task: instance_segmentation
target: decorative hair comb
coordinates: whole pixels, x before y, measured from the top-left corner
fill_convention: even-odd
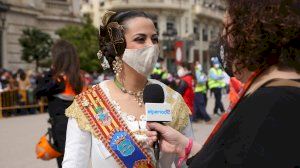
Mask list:
[[[113,11],[105,11],[105,12],[102,18],[102,22],[103,26],[106,26],[108,22],[112,15],[113,17],[113,15],[117,13]]]
[[[124,43],[124,39],[123,38],[115,37],[113,35],[113,29],[124,30],[123,26],[118,24],[118,22],[112,22],[108,23],[108,22],[112,16],[116,14],[116,12],[112,11],[105,11],[105,12],[102,18],[102,25],[106,27],[109,34],[109,37],[116,55],[118,55],[118,53],[116,49],[116,44]],[[103,54],[101,50],[99,50],[97,54],[97,56],[101,63],[102,68],[105,70],[110,68],[110,66],[107,59],[106,58]],[[101,36],[100,32],[100,28],[99,31],[99,37]]]
[[[113,28],[116,29],[120,30],[124,30],[122,25],[120,25],[116,22],[110,22],[107,26],[107,28],[111,42],[113,46],[116,56],[117,55],[119,54],[116,49],[115,45],[117,44],[121,44],[124,43],[124,39],[120,37],[114,37],[113,34]]]
[[[105,70],[110,68],[110,66],[107,59],[106,58],[103,54],[101,50],[100,49],[97,53],[97,56],[100,61],[101,65],[104,71]],[[110,11],[105,11],[104,15],[102,17],[102,25],[105,26],[106,26],[108,22],[112,15],[113,16],[115,13],[116,15],[116,12]],[[99,31],[99,37],[101,36],[100,32],[100,28]]]

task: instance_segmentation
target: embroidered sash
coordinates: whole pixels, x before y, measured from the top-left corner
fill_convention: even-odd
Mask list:
[[[115,110],[115,109],[108,99],[99,85],[97,85],[89,90],[79,95],[75,98],[81,109],[95,133],[96,138],[98,138],[104,144],[106,148],[112,155],[119,165],[123,168],[154,168],[151,162],[151,158],[142,146],[136,139],[133,134],[128,128],[126,124],[122,118]]]

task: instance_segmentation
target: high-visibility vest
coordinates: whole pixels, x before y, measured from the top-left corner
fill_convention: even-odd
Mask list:
[[[195,92],[196,92],[199,93],[197,92],[206,93],[207,89],[206,84],[197,84],[195,88]]]
[[[152,72],[152,74],[154,74],[161,75],[162,73],[162,69],[158,68],[154,68]]]
[[[216,88],[221,88],[225,87],[226,84],[225,83],[223,79],[219,80],[215,80],[209,77],[208,80],[208,85],[209,89]],[[223,71],[220,69],[215,69],[213,66],[211,69],[210,67],[209,74],[212,73],[217,74],[215,75],[219,76],[223,74]]]
[[[168,73],[167,72],[163,72],[162,75],[161,79],[162,78],[163,79],[167,79],[168,77]]]
[[[199,93],[206,93],[207,90],[206,83],[200,84],[201,83],[197,83],[195,88],[195,92],[197,93],[201,92]],[[201,73],[200,71],[200,76],[203,75],[202,71]]]

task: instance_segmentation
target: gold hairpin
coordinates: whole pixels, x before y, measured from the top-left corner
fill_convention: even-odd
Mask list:
[[[105,11],[105,12],[102,18],[102,22],[103,26],[107,25],[108,22],[112,15],[113,17],[113,15],[117,13],[113,11]]]
[[[112,22],[107,25],[109,36],[113,46],[114,50],[117,55],[119,54],[116,49],[115,45],[118,44],[124,43],[124,39],[123,38],[117,39],[114,38],[112,34],[112,28],[115,28],[121,30],[119,29],[123,30],[123,26],[118,24],[117,22]]]

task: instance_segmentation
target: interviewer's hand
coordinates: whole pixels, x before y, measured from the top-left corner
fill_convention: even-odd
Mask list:
[[[151,123],[147,123],[148,130],[156,130],[154,131],[147,131],[146,135],[148,136],[148,144],[151,146],[157,139],[157,132],[159,132],[161,136],[160,143],[160,147],[163,152],[170,153],[175,153],[179,155],[180,156],[184,156],[185,152],[184,149],[185,147],[188,143],[189,139],[176,130],[168,126],[165,126],[158,123],[153,122]]]

